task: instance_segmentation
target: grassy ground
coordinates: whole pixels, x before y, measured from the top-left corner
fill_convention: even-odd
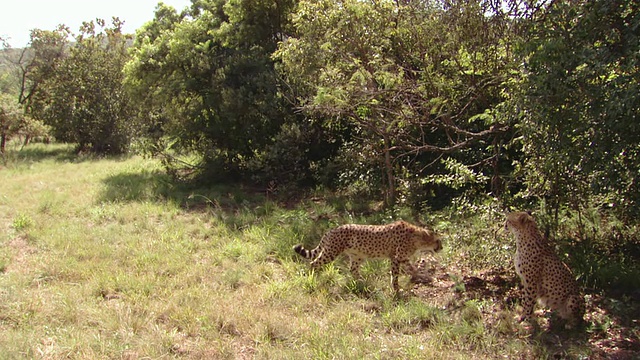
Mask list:
[[[502,216],[486,207],[469,219],[445,212],[424,215],[416,219],[407,212],[360,212],[361,205],[318,196],[295,203],[282,204],[259,192],[243,188],[189,189],[171,183],[155,161],[141,158],[101,159],[75,157],[68,146],[34,144],[20,151],[12,150],[0,165],[0,359],[42,358],[51,359],[146,358],[253,359],[507,359],[570,358],[577,359],[634,358],[640,350],[638,338],[638,307],[632,298],[615,299],[592,293],[587,296],[589,325],[582,330],[556,331],[547,327],[546,317],[541,316],[539,328],[516,323],[517,283],[511,264],[513,241],[502,229]],[[299,242],[314,246],[327,229],[342,223],[384,223],[400,218],[429,224],[445,236],[445,250],[434,258],[428,258],[430,279],[413,287],[404,279],[404,296],[394,297],[389,288],[388,262],[371,260],[363,268],[364,282],[354,282],[341,260],[316,273],[310,273],[307,264],[295,257],[290,247]]]

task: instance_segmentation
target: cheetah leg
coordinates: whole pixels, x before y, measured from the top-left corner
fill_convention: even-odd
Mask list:
[[[400,267],[406,263],[402,262],[396,259],[393,259],[391,263],[391,285],[394,291],[398,293],[399,289],[398,280]]]
[[[569,321],[573,325],[580,325],[584,320],[585,307],[584,302],[584,298],[579,295],[571,295],[567,298],[564,310],[565,316],[564,314],[563,318]]]
[[[317,269],[325,265],[335,259],[335,256],[328,255],[325,251],[321,251],[316,258],[312,261],[311,261],[310,265],[313,269]]]
[[[523,287],[522,299],[523,313],[519,321],[523,321],[526,319],[530,319],[533,313],[535,302],[535,298],[534,289],[528,286]]]
[[[406,274],[411,276],[413,279],[417,274],[417,269],[410,261],[406,260],[401,262],[403,269]]]
[[[397,292],[399,291],[399,287],[398,280],[401,268],[407,274],[411,276],[412,281],[413,281],[417,272],[415,267],[411,264],[409,260],[398,260],[397,258],[392,260],[391,273],[391,285],[394,291]]]
[[[359,280],[361,279],[361,274],[360,276],[359,270],[360,266],[363,261],[363,259],[362,258],[353,256],[354,257],[350,257],[350,270],[354,279]]]

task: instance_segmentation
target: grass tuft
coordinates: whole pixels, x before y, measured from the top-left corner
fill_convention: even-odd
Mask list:
[[[17,231],[20,232],[27,230],[33,223],[33,221],[30,216],[20,213],[14,219],[12,223],[12,228]]]

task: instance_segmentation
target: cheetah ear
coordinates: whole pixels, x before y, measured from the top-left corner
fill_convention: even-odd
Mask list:
[[[519,223],[523,224],[531,220],[531,215],[529,211],[526,212],[523,212],[519,214],[518,219],[517,219]]]

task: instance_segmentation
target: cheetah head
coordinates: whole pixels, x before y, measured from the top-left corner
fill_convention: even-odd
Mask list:
[[[418,250],[427,251],[438,252],[442,250],[442,242],[439,236],[434,232],[428,229],[416,228],[417,229],[412,229],[414,242]]]
[[[535,226],[535,221],[533,217],[529,213],[525,212],[512,212],[507,214],[505,224],[505,229],[514,232],[521,231],[532,226]]]

